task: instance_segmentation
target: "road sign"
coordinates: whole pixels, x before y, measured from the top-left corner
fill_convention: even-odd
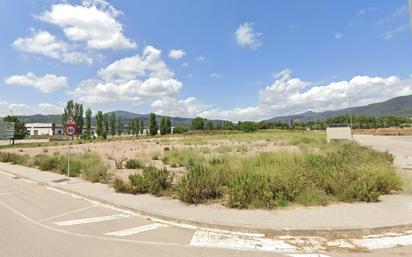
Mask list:
[[[77,123],[71,114],[70,114],[67,119],[64,125],[64,134],[68,136],[68,150],[67,159],[68,163],[67,168],[67,180],[69,184],[70,178],[70,153],[71,137],[75,136],[77,133]]]
[[[69,115],[65,123],[66,127],[67,125],[71,125],[76,126],[77,124],[75,120],[72,115]]]
[[[64,131],[65,135],[70,136],[68,137],[75,136],[77,134],[76,127],[73,125],[67,125],[64,127]]]

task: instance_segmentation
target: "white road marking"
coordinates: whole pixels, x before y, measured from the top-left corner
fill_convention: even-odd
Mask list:
[[[53,219],[58,218],[72,214],[80,212],[93,208],[97,207],[97,205],[92,205],[90,206],[89,206],[82,208],[67,212],[59,214],[54,216],[39,220],[39,222],[43,222],[48,221]]]
[[[0,170],[0,174],[2,174],[8,176],[12,178],[17,178],[17,176],[13,174],[7,172],[1,171]]]
[[[159,228],[165,227],[169,227],[168,225],[157,223],[153,223],[155,224],[150,224],[142,226],[129,229],[122,230],[108,233],[105,233],[105,235],[117,236],[122,237],[128,236],[144,232],[146,231],[155,230]]]
[[[123,213],[123,215],[131,216],[150,220],[154,222],[182,228],[197,230],[193,237],[190,245],[195,246],[201,246],[215,248],[224,248],[242,250],[259,250],[277,252],[297,252],[296,247],[286,242],[285,239],[279,238],[278,240],[265,238],[265,234],[253,233],[234,232],[223,230],[199,227],[194,225],[186,224],[163,220],[146,215],[141,214],[128,210],[119,208],[109,204],[106,204],[83,197],[74,193],[70,193],[62,190],[47,186],[47,189],[95,204],[99,206]],[[378,249],[394,247],[400,245],[412,245],[412,236],[407,232],[400,236],[376,235],[372,235],[367,238],[353,240],[347,239],[339,239],[327,242],[326,245],[347,249],[353,249],[357,247],[372,249]],[[312,245],[310,252],[324,250],[317,245]],[[323,240],[319,239],[320,243]]]
[[[359,247],[363,247],[371,250],[373,249],[377,249],[390,248],[398,246],[405,246],[412,245],[412,234],[408,234],[410,235],[401,235],[385,237],[377,238],[370,238],[356,239],[352,240],[352,243]]]
[[[330,257],[330,256],[322,254],[287,254],[288,256],[293,257]]]
[[[59,226],[68,226],[84,224],[101,222],[106,221],[114,220],[119,219],[126,218],[130,217],[130,215],[122,214],[114,214],[116,215],[103,216],[88,218],[71,220],[58,222],[55,222],[53,223]]]
[[[233,234],[225,233],[219,233],[208,231],[201,230],[197,230],[194,234],[190,243],[190,245],[203,247],[220,248],[239,250],[256,250],[274,252],[292,252],[296,251],[296,247],[292,245],[288,244],[283,240],[277,240],[258,237],[259,238],[254,237],[242,236]]]

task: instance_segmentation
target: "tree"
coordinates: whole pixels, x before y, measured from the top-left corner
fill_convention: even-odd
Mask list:
[[[245,122],[240,122],[239,120],[238,125],[238,129],[244,132],[253,132],[257,131],[257,124],[254,122],[247,121]]]
[[[143,134],[144,130],[144,122],[142,119],[140,122],[140,127],[139,125],[140,130],[140,134],[144,135]]]
[[[198,117],[192,120],[192,129],[195,130],[203,130],[204,128],[204,119],[200,117]]]
[[[206,129],[209,130],[213,130],[214,128],[213,122],[211,121],[207,121],[206,125]]]
[[[106,112],[104,115],[103,113],[103,131],[102,135],[104,139],[106,139],[109,131],[109,116]]]
[[[172,125],[170,117],[166,117],[166,132],[167,134],[171,134]]]
[[[15,116],[9,116],[11,115],[4,117],[3,120],[5,122],[13,122],[15,126],[14,137],[16,139],[22,139],[26,136],[27,132],[27,130],[25,122],[19,119]]]
[[[120,117],[117,117],[116,129],[117,131],[118,136],[121,136],[122,132],[122,129],[123,125]]]
[[[157,135],[158,130],[156,118],[156,114],[154,113],[150,113],[149,118],[149,132],[151,136],[153,136]]]
[[[77,137],[78,137],[83,134],[83,116],[84,112],[83,105],[79,103],[75,103],[74,108],[74,119],[76,120],[77,126]]]
[[[74,115],[74,104],[73,100],[69,100],[66,104],[66,108],[65,106],[64,111],[62,118],[62,124],[64,125],[70,114]]]
[[[97,115],[96,116],[96,132],[98,136],[103,136],[104,127],[103,126],[103,119],[104,115],[103,115],[102,111],[98,111]]]
[[[138,136],[139,134],[139,120],[135,120],[133,123],[133,127],[134,135]]]
[[[88,108],[85,113],[86,118],[85,118],[86,134],[88,136],[92,135],[91,134],[91,126],[92,112],[90,108]]]
[[[116,114],[113,112],[112,112],[109,119],[110,133],[113,137],[116,133]]]
[[[127,132],[129,135],[132,134],[133,130],[133,121],[129,121],[128,123]]]
[[[162,117],[160,124],[160,133],[161,135],[165,135],[167,133],[166,126],[166,118],[164,117]]]

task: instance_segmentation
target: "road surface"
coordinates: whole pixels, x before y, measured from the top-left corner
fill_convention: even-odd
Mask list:
[[[371,147],[379,151],[387,151],[394,155],[395,155],[395,159],[394,164],[404,169],[408,170],[412,170],[412,136],[384,136],[362,135],[354,135],[354,139],[361,144],[367,146]]]
[[[165,256],[172,257],[195,256],[276,256],[287,257],[334,257],[407,256],[412,256],[412,247],[397,247],[383,250],[371,251],[326,250],[320,253],[303,253],[299,251],[288,251],[282,242],[272,243],[262,242],[263,248],[267,247],[266,251],[252,249],[244,250],[249,242],[236,234],[232,235],[226,243],[230,245],[229,249],[217,241],[213,243],[213,236],[217,232],[212,229],[207,231],[200,231],[183,225],[177,226],[156,222],[128,211],[83,198],[24,179],[17,178],[0,171],[0,256],[15,257],[53,257],[57,256],[66,257],[72,256],[103,257],[124,257],[131,256],[136,257]],[[238,251],[236,247],[243,249]]]

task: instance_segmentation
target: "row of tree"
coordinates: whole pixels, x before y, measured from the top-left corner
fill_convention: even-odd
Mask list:
[[[63,125],[71,113],[77,124],[78,136],[92,137],[92,111],[89,107],[85,112],[82,104],[70,100],[67,103],[62,117]],[[96,115],[96,134],[106,139],[108,135],[114,136],[116,135],[121,136],[125,130],[125,126],[120,117],[118,117],[113,111],[110,115],[99,110]],[[169,117],[162,117],[160,121],[160,125],[158,126],[155,113],[150,113],[149,118],[149,128],[146,132],[146,134],[157,135],[159,130],[161,135],[170,134],[172,130],[172,124]],[[140,134],[144,134],[144,121],[136,119],[128,122],[127,127],[127,134],[137,136]]]
[[[270,122],[268,121],[253,122],[249,121],[234,123],[227,121],[211,121],[198,117],[192,120],[191,129],[194,130],[238,130],[246,132],[252,132],[258,129],[306,129],[306,128],[323,130],[329,126],[338,124],[343,125],[350,125],[350,115],[343,115],[321,121],[320,120],[305,122],[300,119]],[[354,129],[388,128],[389,127],[410,127],[412,124],[412,120],[406,117],[390,116],[377,117],[354,115],[352,118],[352,125]]]
[[[192,120],[191,129],[194,130],[238,130],[246,132],[253,132],[257,130],[259,125],[255,122],[249,121],[240,122],[240,120],[237,124],[229,121],[212,121],[199,117],[196,118]]]

